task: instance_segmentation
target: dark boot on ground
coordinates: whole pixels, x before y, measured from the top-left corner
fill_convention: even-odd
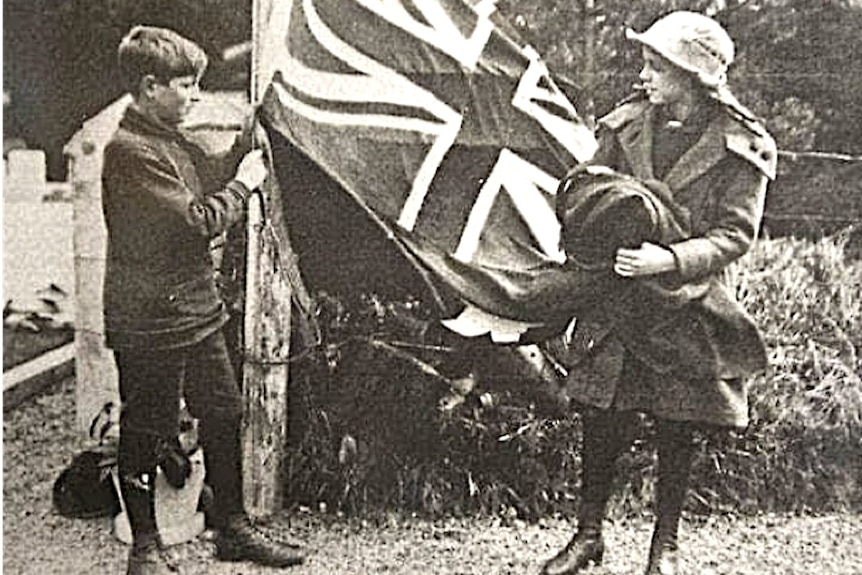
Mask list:
[[[152,484],[154,473],[145,473],[136,478],[124,478],[121,482],[121,491],[132,533],[133,541],[128,558],[126,575],[176,575],[178,569],[169,559],[158,535],[154,511],[154,492]]]
[[[594,528],[586,529],[579,528],[577,532],[565,547],[555,556],[544,564],[541,571],[541,575],[574,575],[583,569],[591,565],[598,565],[602,563],[604,551],[604,543],[600,530]]]
[[[219,531],[216,541],[216,558],[223,561],[249,561],[268,566],[277,567],[287,567],[301,564],[304,560],[305,555],[303,549],[295,543],[276,539],[254,525],[245,514],[228,518]]]
[[[653,537],[650,549],[648,563],[645,575],[679,575],[681,572],[679,564],[678,551],[678,545],[675,539],[659,536],[657,531]]]
[[[620,454],[631,442],[633,427],[632,414],[603,411],[585,413],[583,431],[582,503],[578,513],[578,530],[565,548],[543,566],[541,575],[573,575],[591,564],[601,564],[604,552],[604,542],[602,536],[602,525],[614,478],[616,462]]]
[[[680,521],[687,491],[691,464],[694,452],[693,431],[690,424],[664,421],[659,423],[658,447],[659,461],[659,473],[655,505],[656,523],[650,549],[646,575],[678,575],[682,572],[678,555],[678,534]]]
[[[152,542],[148,544],[133,544],[132,548],[129,553],[127,565],[127,575],[177,575],[179,571],[167,556],[164,548],[156,542]]]
[[[207,524],[217,530],[216,547],[216,558],[225,561],[250,561],[263,565],[278,567],[289,567],[304,562],[304,550],[294,542],[272,537],[252,523],[244,511],[242,499],[242,479],[239,418],[221,418],[201,422],[202,440],[207,469],[207,482],[212,489],[213,502],[207,516]]]

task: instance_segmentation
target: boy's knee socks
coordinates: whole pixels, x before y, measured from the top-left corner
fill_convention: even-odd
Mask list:
[[[242,462],[240,418],[231,418],[226,420],[201,422],[201,441],[204,451],[206,470],[206,481],[213,490],[214,500],[213,508],[217,513],[216,522],[243,513],[242,492]]]
[[[155,513],[155,497],[154,490],[155,466],[151,470],[135,475],[121,475],[120,482],[120,489],[132,534],[134,546],[145,546],[159,541]]]

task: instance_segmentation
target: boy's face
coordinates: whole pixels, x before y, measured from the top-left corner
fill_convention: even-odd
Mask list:
[[[676,66],[651,49],[644,47],[643,52],[643,67],[638,77],[643,84],[650,102],[659,105],[673,105],[683,100],[693,89],[692,80],[687,73]]]
[[[153,81],[151,85],[149,94],[152,102],[152,112],[161,121],[170,126],[176,127],[182,124],[195,102],[199,100],[200,91],[199,86],[199,78],[194,75],[174,77],[167,82]]]

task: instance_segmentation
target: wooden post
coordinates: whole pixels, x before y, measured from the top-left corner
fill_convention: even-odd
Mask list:
[[[243,344],[244,355],[243,386],[244,409],[242,432],[243,458],[243,492],[246,511],[250,516],[258,518],[271,516],[281,508],[283,497],[283,463],[287,432],[287,400],[291,322],[291,306],[294,289],[289,280],[283,257],[290,248],[280,216],[281,203],[275,178],[271,176],[265,183],[261,192],[253,194],[249,201],[248,213],[245,306]],[[260,70],[267,64],[261,54],[265,46],[263,22],[272,16],[273,6],[269,0],[254,0],[252,8],[252,36],[251,99],[253,105],[259,105],[268,78]]]
[[[290,346],[290,334],[292,289],[282,273],[274,234],[263,218],[265,205],[261,195],[255,193],[249,201],[248,230],[248,247],[246,267],[246,292],[244,326],[244,354],[243,385],[244,411],[242,431],[243,445],[243,488],[246,511],[253,517],[268,517],[280,509],[283,495],[282,472],[287,430],[288,357]]]

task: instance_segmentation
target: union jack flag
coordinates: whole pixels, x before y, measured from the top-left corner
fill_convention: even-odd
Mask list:
[[[592,134],[534,49],[520,41],[497,12],[494,0],[259,0],[255,35],[258,83],[267,86],[261,107],[265,123],[287,140],[340,185],[371,219],[378,223],[414,257],[430,246],[436,257],[413,259],[440,276],[453,271],[446,261],[478,269],[525,271],[565,259],[559,247],[560,225],[552,207],[559,180],[572,165],[590,158],[597,146]],[[471,304],[465,290],[466,310],[446,324],[466,336],[491,332],[497,339],[513,339],[524,325],[523,318],[507,317]]]

